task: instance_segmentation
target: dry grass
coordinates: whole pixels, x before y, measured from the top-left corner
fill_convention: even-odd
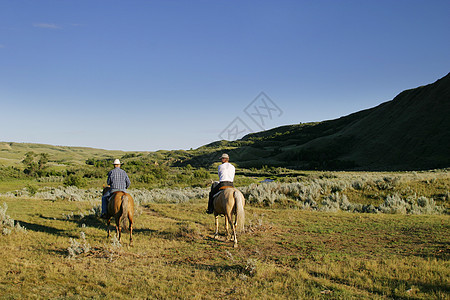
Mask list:
[[[87,201],[47,200],[1,197],[0,202],[7,202],[9,216],[26,227],[26,231],[0,236],[0,249],[2,256],[0,267],[0,297],[13,299],[34,298],[165,298],[190,298],[199,299],[210,298],[249,299],[298,298],[351,299],[357,298],[380,299],[394,298],[413,299],[444,299],[448,297],[450,286],[450,216],[426,216],[310,212],[291,209],[272,209],[247,206],[247,232],[238,237],[240,246],[234,250],[231,242],[213,239],[213,217],[204,213],[207,204],[199,201],[176,204],[151,204],[141,208],[141,213],[136,222],[134,246],[129,247],[126,233],[121,246],[113,239],[107,240],[103,222],[88,214],[93,205]],[[67,248],[74,247],[71,240],[88,245],[85,250],[70,256]]]

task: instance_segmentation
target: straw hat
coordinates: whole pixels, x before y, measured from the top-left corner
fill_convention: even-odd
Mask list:
[[[119,159],[115,159],[113,163],[115,165],[121,165],[121,163]]]

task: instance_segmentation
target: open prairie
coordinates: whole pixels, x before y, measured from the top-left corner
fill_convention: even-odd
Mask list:
[[[450,175],[449,169],[406,172],[342,172],[294,170],[280,167],[239,168],[234,182],[247,198],[245,232],[238,235],[239,246],[236,250],[223,234],[217,240],[213,238],[214,218],[205,213],[210,181],[217,180],[216,165],[201,167],[179,164],[191,155],[186,151],[143,153],[115,153],[102,150],[55,147],[51,149],[44,145],[0,143],[0,220],[0,249],[2,256],[0,267],[0,299],[61,298],[67,299],[94,298],[168,299],[181,298],[207,299],[212,298],[239,299],[448,299],[450,292]],[[136,201],[134,243],[130,248],[126,232],[121,243],[113,238],[107,240],[105,222],[99,218],[100,188],[115,156],[119,155],[132,182],[131,193]],[[215,149],[205,154],[216,158]]]
[[[0,236],[0,249],[2,256],[0,267],[0,297],[8,299],[59,298],[75,299],[84,298],[129,298],[133,299],[156,298],[171,299],[175,298],[278,299],[447,299],[450,291],[450,217],[446,215],[413,215],[307,211],[298,209],[274,208],[246,205],[246,232],[238,235],[239,247],[235,250],[223,235],[217,240],[213,238],[213,216],[204,214],[207,199],[195,199],[182,203],[148,203],[137,207],[134,236],[134,245],[130,247],[126,232],[120,245],[116,239],[106,239],[105,223],[95,216],[99,201],[76,201],[0,196],[0,204],[4,202],[2,214],[4,234]],[[15,221],[15,227],[7,228],[7,219]]]

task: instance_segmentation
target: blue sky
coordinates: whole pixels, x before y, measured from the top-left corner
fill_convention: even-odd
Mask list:
[[[288,124],[334,119],[391,100],[401,91],[434,82],[450,72],[450,1],[401,0],[393,1],[306,1],[160,0],[109,1],[67,0],[41,1],[0,0],[0,141],[27,142],[121,150],[191,149],[224,138],[233,139],[246,133]]]

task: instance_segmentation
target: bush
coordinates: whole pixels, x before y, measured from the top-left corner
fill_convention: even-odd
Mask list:
[[[63,182],[64,186],[74,186],[80,188],[85,187],[87,183],[85,179],[79,175],[77,174],[70,174],[65,178]]]
[[[80,236],[81,242],[78,241],[70,237],[70,241],[71,245],[67,248],[68,252],[68,258],[74,259],[77,255],[84,253],[88,253],[91,249],[90,245],[87,243],[85,233],[81,231]]]
[[[407,199],[403,199],[397,194],[392,195],[388,195],[384,203],[380,205],[379,210],[384,213],[399,214],[440,214],[444,212],[444,208],[436,205],[434,200],[422,196],[416,199],[411,197]]]
[[[345,194],[341,194],[337,192],[332,194],[325,199],[323,200],[322,205],[320,208],[321,211],[328,211],[335,212],[340,210],[345,211],[354,211],[354,205],[349,202],[347,197]]]

